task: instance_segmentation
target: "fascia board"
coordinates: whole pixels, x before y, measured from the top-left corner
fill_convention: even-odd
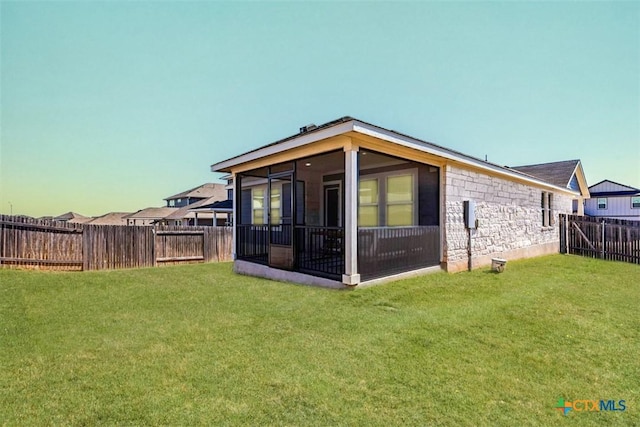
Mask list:
[[[590,192],[582,166],[581,161],[579,161],[573,173],[576,174],[578,181],[581,195],[586,199],[590,199]]]
[[[354,127],[354,131],[376,138],[388,141],[403,146],[460,163],[475,168],[510,177],[510,178],[531,183],[535,185],[562,191],[562,192],[574,195],[579,195],[580,193],[569,189],[556,186],[552,184],[515,173],[496,165],[491,165],[480,160],[437,147],[427,145],[407,136],[399,135],[394,132],[372,126],[361,122],[357,122]]]
[[[350,121],[313,132],[304,134],[284,142],[268,146],[212,165],[211,172],[224,172],[229,171],[232,167],[276,154],[321,140],[333,137],[353,130],[354,122]]]

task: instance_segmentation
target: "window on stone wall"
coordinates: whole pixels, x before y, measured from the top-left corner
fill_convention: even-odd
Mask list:
[[[554,219],[552,211],[553,195],[552,193],[542,192],[541,195],[541,206],[542,226],[546,227],[554,224]]]
[[[607,198],[599,198],[598,197],[597,202],[598,209],[607,209]]]

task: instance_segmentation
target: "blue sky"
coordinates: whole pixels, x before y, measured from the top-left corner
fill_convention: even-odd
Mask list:
[[[264,3],[212,2],[0,2],[1,68],[0,212],[33,215],[57,215],[72,210],[88,216],[114,211],[131,211],[163,204],[162,198],[219,177],[209,171],[209,165],[292,134],[303,124],[326,122],[347,115],[498,163],[509,166],[581,158],[590,185],[606,178],[640,188],[640,2],[315,2]]]

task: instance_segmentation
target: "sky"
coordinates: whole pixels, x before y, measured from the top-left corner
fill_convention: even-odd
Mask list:
[[[210,165],[293,134],[304,124],[321,124],[346,115],[497,163],[512,166],[581,158],[589,185],[608,179],[640,188],[640,2],[358,2],[18,1],[0,1],[0,212],[34,216],[57,215],[70,211],[90,216],[164,205],[164,198],[207,182],[221,182]]]

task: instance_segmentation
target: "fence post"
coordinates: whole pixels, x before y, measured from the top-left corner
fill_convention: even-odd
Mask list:
[[[601,258],[604,259],[605,259],[605,221],[603,218],[602,223],[602,243]]]
[[[564,222],[565,242],[565,253],[570,253],[570,246],[569,239],[570,235],[569,230],[569,215],[565,213],[564,218]]]
[[[82,270],[85,271],[89,270],[89,244],[90,246],[89,232],[91,226],[82,225]]]
[[[151,251],[151,264],[153,267],[157,267],[156,245],[156,223],[153,223],[151,235],[151,243],[150,247]]]

